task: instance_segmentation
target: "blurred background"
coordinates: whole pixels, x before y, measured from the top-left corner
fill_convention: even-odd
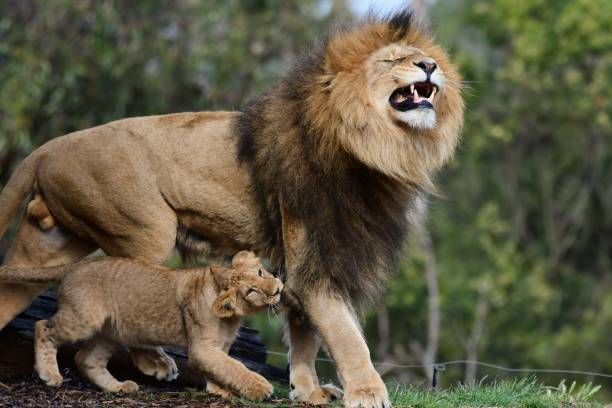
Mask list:
[[[31,151],[49,139],[79,129],[130,116],[213,109],[239,109],[247,99],[280,78],[298,52],[313,41],[335,21],[359,18],[370,9],[387,12],[410,2],[461,66],[466,82],[466,122],[462,144],[455,159],[437,179],[444,197],[431,199],[428,224],[406,248],[406,257],[383,302],[363,320],[374,361],[417,366],[448,360],[477,360],[506,366],[612,372],[612,2],[605,0],[461,0],[450,1],[278,0],[173,1],[5,0],[0,1],[0,186],[5,184],[17,164]],[[468,364],[449,366],[440,378],[441,383],[508,377],[508,373]],[[261,330],[271,351],[285,352],[281,340],[281,319],[262,316],[250,322]],[[421,383],[431,380],[431,369],[378,366],[387,380]],[[600,383],[610,397],[612,380],[565,374],[537,374],[540,381],[556,385],[563,378]],[[323,377],[334,377],[329,363],[320,361]],[[9,233],[0,244],[0,256],[4,255],[11,238]],[[271,361],[284,367],[286,361],[283,356],[271,355]]]

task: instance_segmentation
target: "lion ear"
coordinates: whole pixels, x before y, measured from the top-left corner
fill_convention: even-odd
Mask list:
[[[217,318],[227,318],[232,317],[236,315],[236,300],[237,294],[235,288],[231,288],[227,290],[222,292],[213,303],[212,308],[213,312]]]
[[[244,250],[239,252],[233,257],[232,264],[233,267],[239,267],[245,264],[250,259],[256,259],[254,252]]]
[[[217,287],[221,288],[225,288],[228,286],[233,270],[229,268],[211,265],[210,268],[212,275]]]

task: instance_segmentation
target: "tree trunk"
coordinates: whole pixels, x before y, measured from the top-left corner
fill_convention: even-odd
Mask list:
[[[479,287],[478,294],[479,292],[478,302],[476,306],[473,328],[472,329],[472,333],[466,345],[466,358],[467,362],[465,368],[464,383],[469,384],[475,381],[477,370],[476,362],[478,357],[478,347],[481,341],[484,331],[485,324],[488,311],[488,287],[486,283],[482,282]]]
[[[428,330],[427,343],[422,357],[423,364],[427,366],[425,369],[427,378],[431,385],[433,378],[433,365],[436,361],[439,339],[440,317],[440,307],[438,277],[435,254],[430,234],[427,228],[423,228],[421,239],[423,249],[425,254],[426,272],[426,277],[428,292]]]

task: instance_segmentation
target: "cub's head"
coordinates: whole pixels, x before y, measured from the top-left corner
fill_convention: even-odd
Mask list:
[[[349,28],[333,32],[316,52],[311,53],[298,63],[286,84],[299,89],[292,93],[305,106],[301,111],[308,122],[308,129],[314,129],[321,140],[318,146],[329,151],[346,151],[363,163],[395,179],[425,188],[431,187],[430,175],[452,157],[462,125],[464,104],[461,94],[461,78],[456,67],[427,31],[420,28],[408,10],[385,19],[371,19]]]
[[[213,313],[220,318],[240,317],[256,313],[262,309],[279,302],[283,285],[280,279],[276,278],[264,268],[259,259],[255,254],[249,251],[240,251],[233,258],[231,268],[211,266],[211,270],[217,286],[220,290],[217,298],[213,304]]]

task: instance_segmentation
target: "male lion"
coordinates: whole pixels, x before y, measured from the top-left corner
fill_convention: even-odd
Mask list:
[[[411,13],[403,11],[387,19],[372,20],[332,33],[318,48],[302,56],[285,78],[239,112],[203,112],[125,119],[54,139],[31,154],[20,166],[0,196],[0,233],[5,229],[21,201],[34,191],[37,203],[25,217],[5,261],[10,265],[54,265],[76,261],[99,247],[111,256],[140,257],[163,263],[176,245],[186,253],[210,248],[217,255],[231,254],[240,249],[250,249],[268,258],[282,271],[287,297],[292,299],[287,314],[293,399],[315,403],[326,402],[335,391],[320,387],[313,364],[322,340],[335,363],[344,389],[344,404],[350,407],[380,407],[389,405],[387,389],[371,363],[369,352],[355,317],[355,309],[375,299],[384,287],[386,275],[394,269],[419,198],[433,189],[432,176],[453,154],[462,124],[463,108],[459,73],[440,47],[422,30],[411,23]],[[42,288],[9,284],[0,286],[0,328],[31,302]],[[155,357],[139,349],[131,351],[143,371],[163,377],[173,362],[159,350]]]
[[[132,381],[118,382],[105,366],[119,344],[143,347],[170,345],[189,348],[189,363],[207,374],[207,391],[224,396],[233,396],[235,392],[249,399],[262,399],[272,396],[272,386],[267,380],[227,355],[240,324],[240,318],[252,314],[279,302],[283,286],[280,280],[267,272],[253,252],[242,251],[234,256],[231,268],[213,266],[188,270],[173,270],[135,260],[106,257],[63,266],[36,268],[0,267],[0,279],[24,283],[61,282],[58,312],[49,321],[41,320],[36,323],[35,342],[36,370],[43,381],[50,386],[61,386],[63,379],[58,368],[56,356],[58,347],[64,343],[88,340],[75,358],[79,371],[106,392],[131,392],[139,390],[137,384]]]

